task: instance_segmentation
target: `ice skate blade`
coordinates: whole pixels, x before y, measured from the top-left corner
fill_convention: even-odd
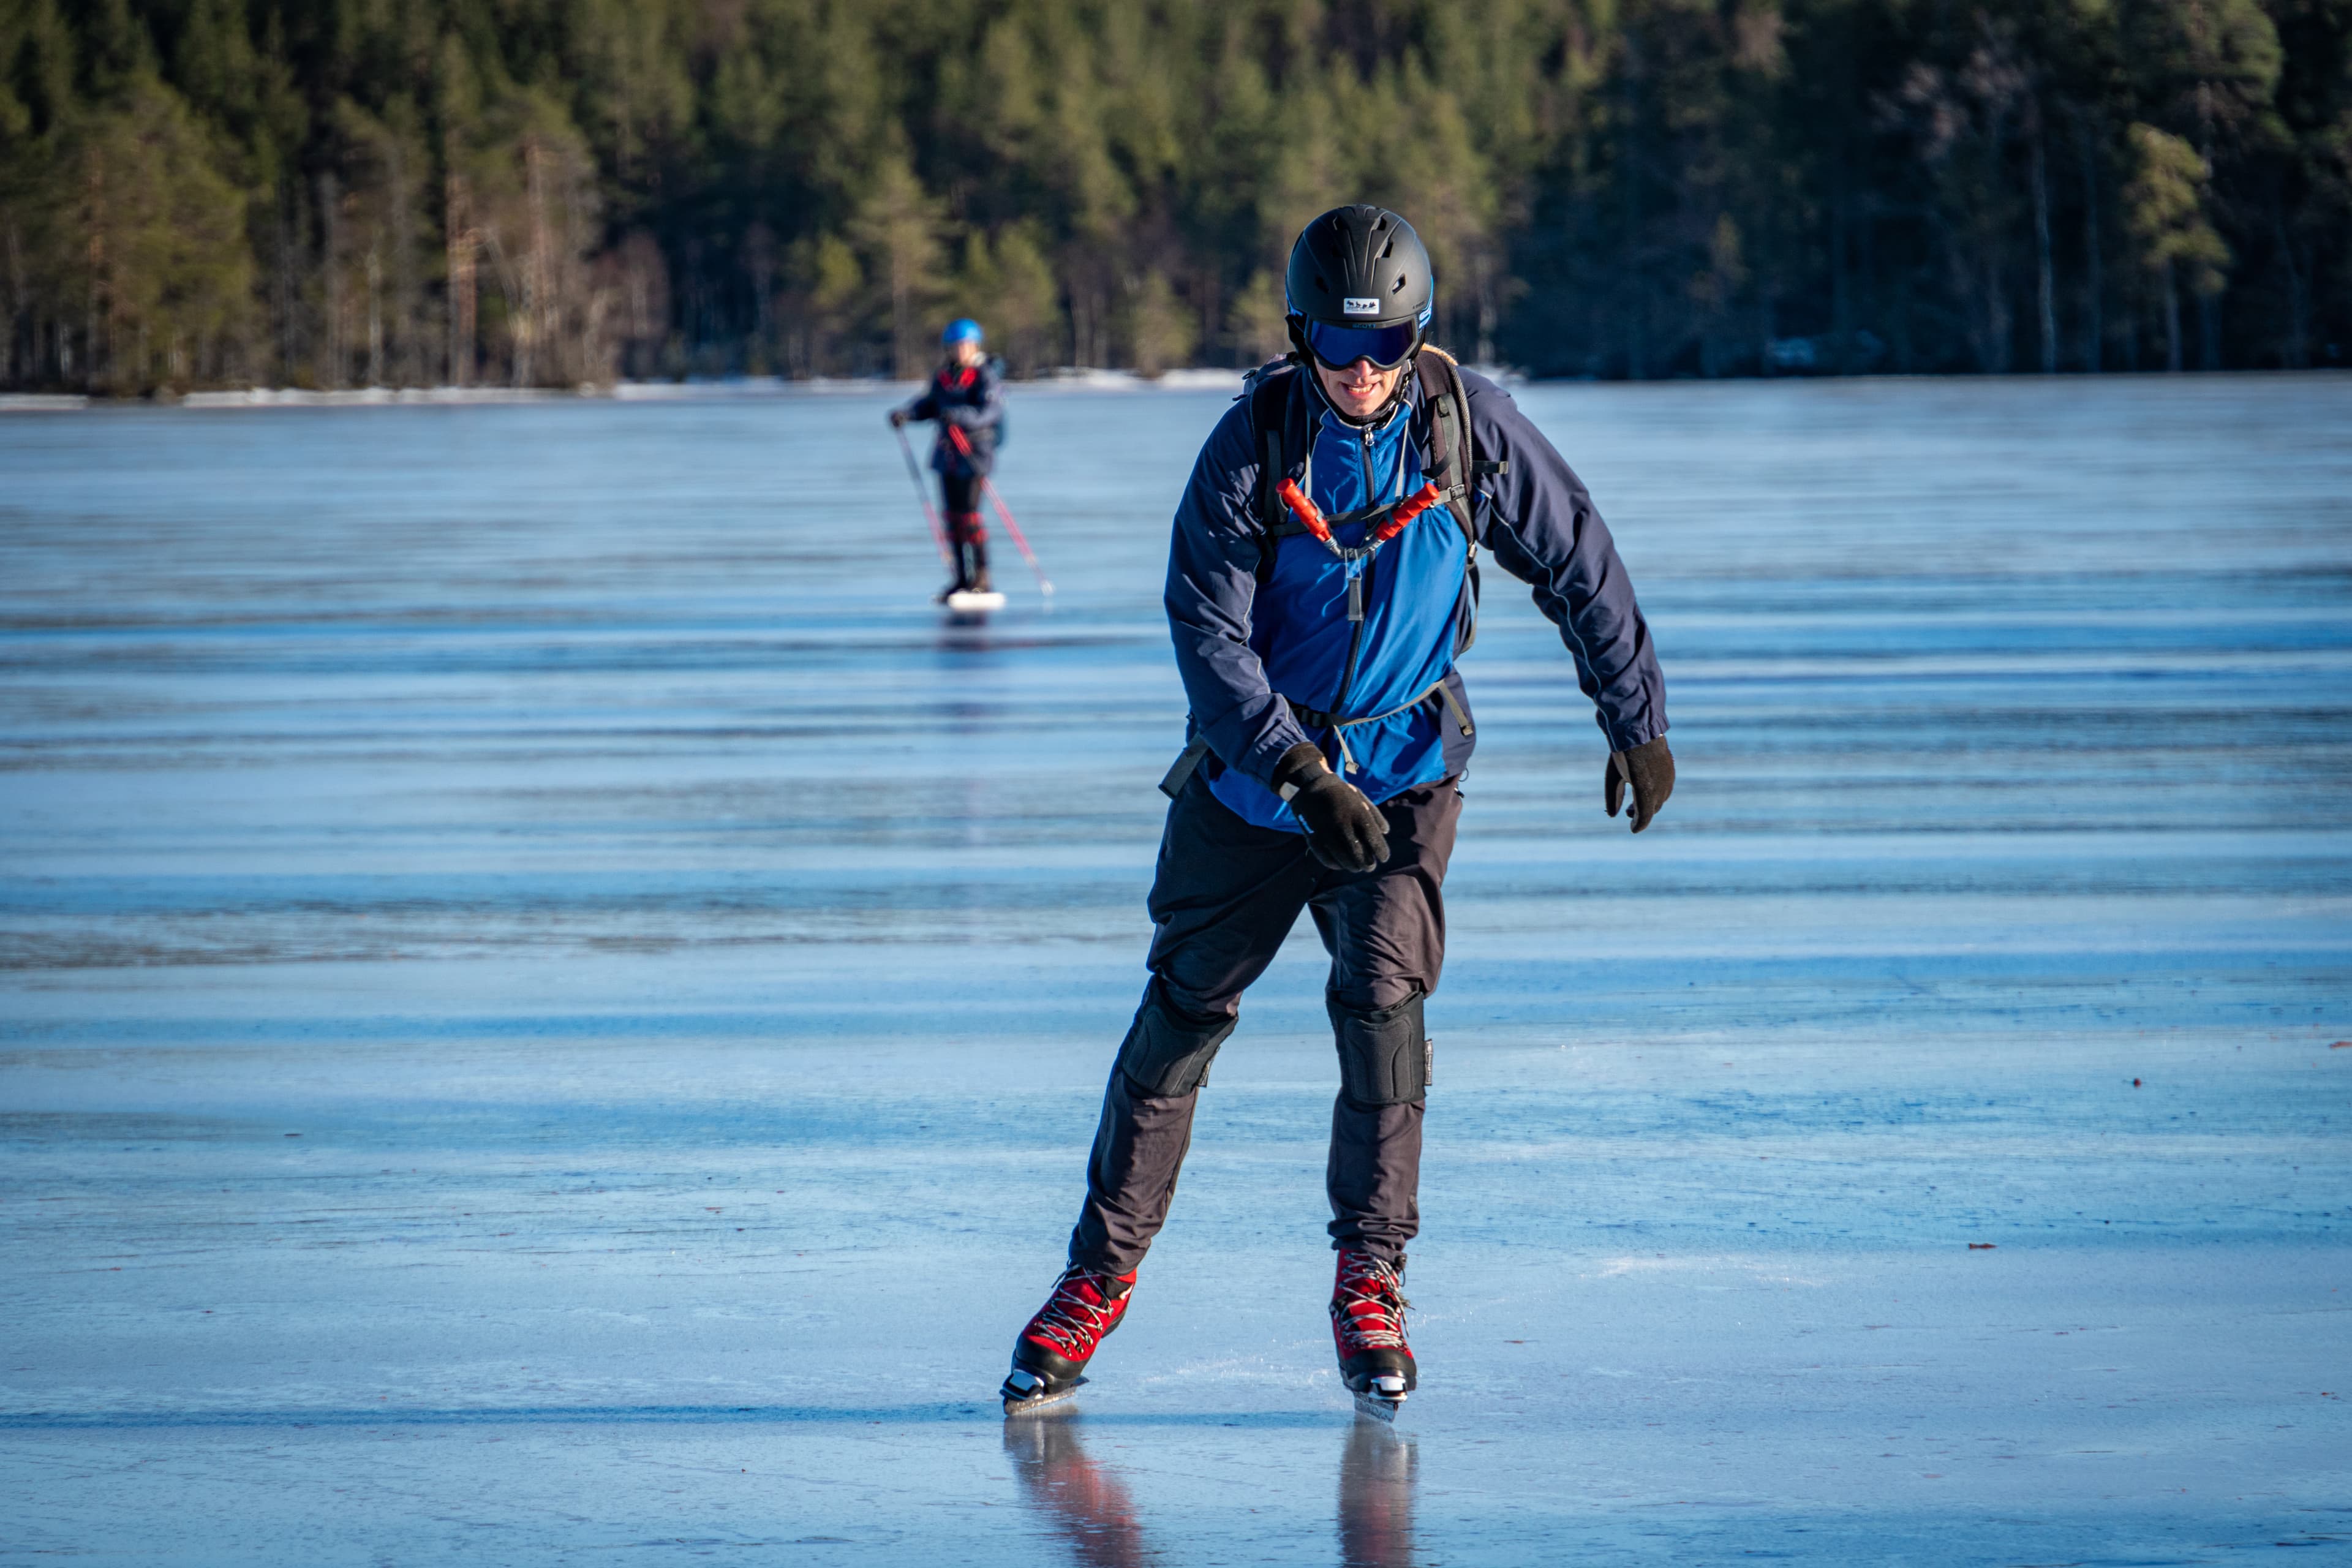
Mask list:
[[[1003,609],[1007,601],[1002,593],[955,592],[947,595],[944,602],[950,616],[959,617],[981,616]]]
[[[1032,1415],[1065,1404],[1074,1398],[1078,1391],[1088,1380],[1082,1375],[1059,1393],[1047,1394],[1024,1395],[1013,1390],[1010,1380],[1001,1391],[1004,1416],[1009,1418]]]
[[[1405,1396],[1402,1394],[1392,1398],[1368,1393],[1358,1393],[1353,1395],[1357,1413],[1360,1415],[1392,1426]]]

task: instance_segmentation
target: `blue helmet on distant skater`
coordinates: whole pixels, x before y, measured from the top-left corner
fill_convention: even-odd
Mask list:
[[[975,320],[969,318],[959,318],[947,324],[941,334],[941,343],[943,347],[951,349],[963,342],[981,343],[984,339],[983,329]]]

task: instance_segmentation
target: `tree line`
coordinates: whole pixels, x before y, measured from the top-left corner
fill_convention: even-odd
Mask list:
[[[1439,268],[1438,342],[1541,374],[1638,378],[1839,371],[2039,372],[2336,365],[2352,350],[2352,0],[0,0],[0,385],[130,394],[206,385],[566,384],[624,376],[915,374],[947,313],[977,315],[1016,370],[1253,363],[1282,349],[1281,264],[1299,224],[1340,199],[1383,201],[1415,221]]]

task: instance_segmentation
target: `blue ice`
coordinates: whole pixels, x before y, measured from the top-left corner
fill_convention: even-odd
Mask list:
[[[1554,633],[1491,564],[1468,679],[1482,731],[1454,877],[1412,1325],[1424,1380],[1394,1432],[1357,1425],[1330,1365],[1321,1144],[1335,1080],[1310,931],[1253,994],[1212,1084],[1175,1216],[1074,1415],[1008,1427],[992,1398],[1013,1333],[1055,1273],[1105,1071],[1139,988],[1160,773],[1183,729],[1157,595],[1171,502],[1224,394],[1020,387],[1001,484],[1060,590],[1049,607],[1002,551],[1010,608],[982,626],[942,625],[929,539],[880,416],[893,392],[500,406],[79,412],[0,419],[0,1561],[971,1563],[2177,1563],[2352,1542],[2352,377],[2229,377],[1521,387],[1613,525],[1663,651],[1681,784],[1659,826],[1636,840],[1600,813],[1601,746]]]

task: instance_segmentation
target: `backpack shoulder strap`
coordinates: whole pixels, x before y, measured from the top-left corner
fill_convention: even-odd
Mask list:
[[[1305,531],[1276,493],[1294,464],[1294,433],[1292,415],[1298,367],[1288,361],[1276,361],[1253,373],[1243,395],[1248,399],[1261,458],[1256,499],[1260,529],[1260,557],[1255,575],[1262,586],[1271,575],[1276,550],[1282,538]]]
[[[1487,460],[1478,458],[1465,388],[1455,360],[1443,350],[1424,346],[1416,359],[1416,371],[1430,414],[1429,459],[1423,471],[1444,490],[1447,503],[1466,541],[1467,623],[1454,652],[1457,658],[1476,643],[1479,590],[1478,549],[1473,509],[1475,488],[1479,479],[1508,472],[1508,460]]]
[[[1500,468],[1499,465],[1482,463],[1476,457],[1466,395],[1454,358],[1442,350],[1425,345],[1416,358],[1415,369],[1430,415],[1429,461],[1424,469],[1427,478],[1440,485],[1475,560],[1476,539],[1472,510],[1472,491],[1477,479]]]

